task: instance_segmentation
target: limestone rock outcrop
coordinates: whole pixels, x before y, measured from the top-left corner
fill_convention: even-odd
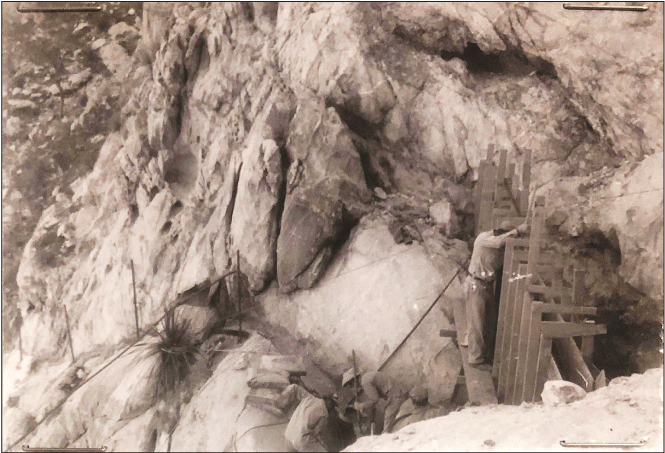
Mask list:
[[[575,263],[588,267],[588,291],[595,304],[618,313],[636,329],[662,321],[662,181],[663,111],[662,4],[650,4],[648,13],[572,12],[552,3],[245,3],[149,3],[144,6],[139,43],[131,26],[113,28],[93,47],[116,85],[105,85],[97,75],[87,82],[102,104],[110,87],[123,85],[120,128],[106,136],[92,171],[55,195],[25,247],[17,277],[23,351],[35,360],[63,359],[67,350],[66,306],[74,352],[84,356],[134,337],[136,316],[143,330],[155,322],[180,294],[198,284],[215,280],[240,265],[259,304],[252,308],[312,346],[331,373],[343,372],[354,349],[364,370],[378,368],[452,277],[448,292],[389,365],[396,379],[407,386],[425,382],[437,402],[451,396],[461,362],[454,346],[437,331],[450,326],[445,314],[451,299],[464,297],[457,271],[468,260],[474,209],[470,194],[486,151],[505,149],[519,170],[526,150],[533,152],[531,194],[546,196],[548,239],[576,257]],[[91,429],[85,419],[105,416],[100,405],[34,439],[61,446],[81,445],[82,439],[112,438],[116,448],[128,448],[121,436],[139,439],[141,446],[165,448],[167,440],[153,433],[156,409],[140,406],[134,424]],[[111,383],[106,391],[112,416],[120,421],[124,408]],[[231,438],[201,438],[197,448],[224,448]],[[75,122],[78,131],[95,121],[97,110],[91,106]],[[175,430],[173,448],[192,448],[184,427]],[[192,397],[209,416],[218,406],[201,393]],[[20,406],[16,417],[29,422],[38,409]],[[249,433],[246,448],[269,448]],[[228,410],[215,423],[246,416]],[[190,408],[183,418],[194,421],[200,414]],[[69,405],[83,401],[83,387]],[[223,394],[233,401],[231,386]]]

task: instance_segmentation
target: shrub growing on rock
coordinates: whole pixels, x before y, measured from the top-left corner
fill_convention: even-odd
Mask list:
[[[187,320],[177,319],[174,310],[166,310],[163,322],[163,328],[159,335],[159,340],[151,345],[149,353],[158,355],[158,359],[151,373],[155,387],[154,396],[155,401],[162,400],[175,396],[180,393],[190,374],[192,367],[196,360],[199,350],[196,340]]]

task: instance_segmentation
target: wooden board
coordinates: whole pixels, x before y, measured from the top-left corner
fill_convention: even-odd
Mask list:
[[[501,291],[499,301],[499,307],[497,323],[497,332],[496,336],[493,369],[492,373],[494,377],[498,376],[500,365],[502,359],[503,341],[505,325],[506,299],[508,291],[509,280],[513,272],[512,268],[513,260],[512,255],[514,251],[514,247],[510,243],[510,239],[508,239],[505,247]]]
[[[460,352],[462,357],[465,380],[467,388],[469,400],[472,404],[482,405],[497,404],[498,400],[496,395],[493,381],[491,371],[484,371],[474,367],[469,366],[468,361],[468,347],[460,347]]]
[[[520,352],[524,365],[524,374],[517,374],[515,379],[523,381],[523,390],[521,396],[521,400],[516,400],[516,405],[523,401],[531,401],[535,390],[538,372],[538,366],[537,362],[540,347],[541,323],[542,313],[532,311],[532,305],[533,299],[529,293],[525,291],[524,300],[524,309],[525,315],[522,319],[527,322],[521,326],[524,330],[523,335],[524,342],[526,346],[521,348]],[[529,244],[529,252],[527,264],[527,272],[526,285],[533,283],[537,264],[539,262],[540,244],[543,232],[544,222],[544,215],[540,209],[536,209],[534,213]],[[520,394],[516,392],[516,398],[520,398]]]
[[[483,189],[483,185],[485,178],[485,171],[488,166],[487,162],[483,160],[480,163],[478,171],[478,179],[473,191],[474,211],[474,219],[476,223],[476,231],[477,229],[480,214],[481,202],[481,197]]]
[[[514,404],[516,392],[521,392],[522,381],[515,378],[519,368],[523,367],[523,363],[520,359],[520,346],[521,330],[523,326],[522,319],[524,308],[523,299],[524,297],[525,279],[518,279],[515,288],[515,292],[513,305],[512,324],[509,329],[510,333],[510,341],[507,360],[508,364],[506,378],[506,397],[505,402],[509,404]],[[526,265],[520,264],[517,272],[523,276],[526,272]]]
[[[586,390],[593,389],[593,376],[577,346],[573,338],[567,337],[562,338],[553,338],[553,355],[559,366],[560,373],[564,379],[577,384]],[[564,320],[558,315],[554,315],[554,319],[560,321]]]
[[[488,165],[485,170],[480,199],[480,206],[476,228],[476,236],[481,232],[491,229],[492,222],[494,194],[497,171],[498,171],[497,167],[492,165]]]
[[[542,400],[541,395],[548,376],[549,368],[551,364],[552,356],[552,339],[545,337],[541,335],[540,340],[538,359],[536,381],[534,391],[530,398],[525,394],[525,400],[537,402]]]
[[[575,323],[552,321],[546,321],[542,323],[542,333],[548,337],[555,338],[580,336],[595,335],[599,335],[607,333],[606,325],[596,324]]]

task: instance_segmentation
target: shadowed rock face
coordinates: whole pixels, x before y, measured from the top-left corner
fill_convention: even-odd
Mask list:
[[[640,328],[662,304],[662,142],[662,4],[653,4],[647,13],[562,11],[560,4],[446,3],[307,3],[253,4],[215,3],[211,4],[145,4],[140,41],[132,58],[110,62],[111,48],[103,53],[131,96],[124,109],[121,130],[107,136],[94,168],[47,208],[24,252],[17,278],[23,319],[22,337],[25,353],[42,357],[63,352],[66,336],[62,306],[67,305],[75,350],[82,353],[134,335],[133,291],[129,262],[134,264],[140,323],[145,326],[160,317],[163,305],[190,287],[225,274],[239,262],[256,294],[269,294],[274,319],[305,340],[326,346],[322,354],[340,369],[353,344],[345,342],[343,355],[331,352],[344,337],[326,330],[340,313],[358,325],[343,328],[359,332],[386,300],[394,301],[389,322],[356,347],[361,365],[376,367],[397,342],[396,332],[408,331],[419,314],[411,311],[411,297],[431,298],[417,289],[383,295],[380,290],[400,269],[400,261],[368,280],[348,283],[359,293],[336,287],[328,273],[368,254],[366,233],[376,235],[383,252],[393,250],[383,229],[368,221],[378,215],[408,231],[415,262],[433,276],[421,284],[433,285],[435,271],[447,276],[465,253],[447,244],[445,234],[467,242],[473,208],[469,194],[488,149],[505,149],[519,169],[525,149],[534,154],[531,194],[548,196],[547,221],[550,237],[571,255],[581,243],[589,253],[575,256],[573,265],[588,267],[590,297]],[[409,384],[455,367],[456,359],[435,347],[410,351],[402,366],[425,362],[424,368],[400,379]],[[325,319],[316,314],[314,298],[331,291],[344,297],[327,299]],[[297,310],[281,317],[280,307],[294,301]],[[348,246],[359,237],[366,241],[363,247]],[[589,208],[585,203],[597,198],[606,200]],[[446,206],[446,216],[438,215],[436,206]],[[299,322],[299,312],[312,319]]]

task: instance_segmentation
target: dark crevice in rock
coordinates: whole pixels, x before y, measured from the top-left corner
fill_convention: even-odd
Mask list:
[[[158,433],[157,429],[153,429],[153,430],[147,445],[147,451],[150,452],[154,452],[156,448],[156,443],[158,435]]]
[[[360,137],[354,134],[352,138],[354,146],[360,157],[361,164],[363,171],[366,186],[371,190],[377,187],[382,187],[381,179],[378,173],[372,165],[369,149],[366,142]]]
[[[173,217],[177,214],[183,209],[183,205],[181,201],[180,200],[176,200],[172,206],[169,212],[168,217],[169,219]]]
[[[174,143],[180,135],[183,122],[183,107],[184,103],[181,96],[177,96],[174,102],[175,114],[173,124],[174,132],[174,138],[172,143]]]
[[[326,239],[320,246],[320,251],[304,269],[298,276],[296,280],[300,280],[308,274],[312,274],[312,268],[316,261],[321,258],[319,256],[322,252],[324,257],[319,268],[323,269],[318,274],[314,275],[310,285],[305,286],[308,288],[314,287],[328,270],[330,264],[339,251],[347,242],[354,227],[358,224],[359,220],[356,216],[352,215],[350,211],[343,204],[341,218],[336,225],[337,234]]]
[[[238,190],[238,189],[243,162],[240,162],[238,169],[234,176],[233,186],[228,208],[225,214],[224,223],[225,227],[224,231],[230,231]]]
[[[282,181],[279,189],[278,200],[276,206],[276,216],[275,214],[276,230],[273,250],[271,250],[273,257],[274,268],[271,273],[275,276],[277,275],[277,270],[276,268],[278,259],[277,256],[277,245],[280,234],[281,233],[282,219],[286,202],[288,180],[287,176],[291,163],[287,150],[282,146],[280,146],[279,150],[281,158],[281,165]],[[267,285],[269,282],[266,282],[266,287]]]
[[[139,209],[137,203],[133,203],[129,206],[130,210],[129,223],[130,226],[134,224],[138,218],[139,214]]]
[[[608,234],[596,229],[590,229],[572,240],[574,247],[578,252],[580,256],[593,258],[597,257],[608,262],[613,266],[619,266],[621,263],[621,250],[616,232],[612,229]]]
[[[457,52],[441,51],[439,55],[445,60],[450,60],[454,58],[460,58],[465,62],[469,73],[480,77],[488,75],[503,75],[519,77],[523,77],[533,73],[539,77],[547,79],[559,79],[556,70],[553,64],[539,57],[529,56],[519,49],[514,47],[510,47],[504,51],[493,53],[484,53],[476,43],[470,42],[461,54]]]
[[[379,132],[379,126],[375,125],[342,106],[327,103],[327,107],[332,106],[339,116],[342,121],[352,133],[352,141],[355,148],[359,155],[365,179],[366,186],[371,190],[376,187],[380,187],[385,188],[380,175],[380,171],[376,168],[372,158],[372,151],[369,141],[374,142],[378,140]],[[382,157],[381,167],[386,172],[392,173],[393,171],[386,157]],[[389,167],[384,169],[384,164]]]
[[[326,101],[326,107],[333,107],[344,124],[354,133],[366,139],[377,136],[379,131],[379,126],[370,122],[341,105],[338,105],[328,101]]]
[[[634,373],[643,373],[647,369],[662,363],[662,355],[659,351],[662,343],[660,339],[662,332],[662,326],[659,322],[647,323],[641,323],[637,325],[628,324],[621,318],[626,310],[611,310],[599,308],[598,322],[607,325],[607,334],[595,337],[594,344],[593,362],[599,370],[604,370],[608,379],[620,376],[628,376]]]

